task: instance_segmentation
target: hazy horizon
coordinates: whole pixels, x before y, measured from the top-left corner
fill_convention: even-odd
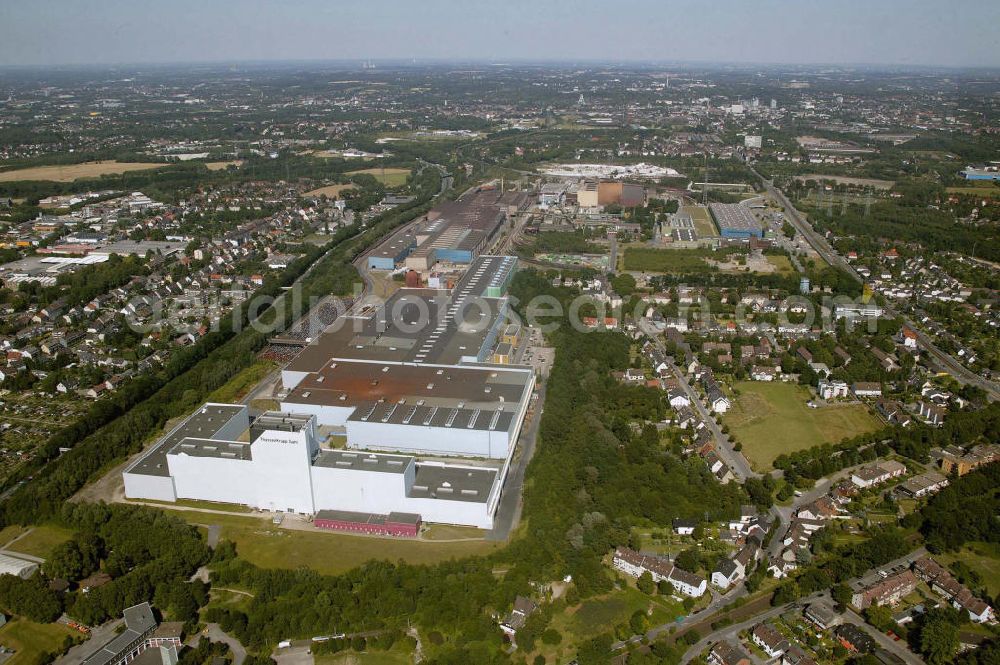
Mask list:
[[[1000,68],[1000,5],[958,0],[945,7],[929,0],[887,0],[878,3],[844,0],[833,5],[815,0],[717,0],[713,2],[630,0],[614,3],[585,0],[483,2],[375,0],[365,3],[324,2],[320,0],[218,0],[211,3],[181,0],[167,4],[141,0],[106,0],[98,4],[59,0],[41,0],[0,8],[0,67],[100,66],[375,61],[558,63],[662,63],[890,67]]]

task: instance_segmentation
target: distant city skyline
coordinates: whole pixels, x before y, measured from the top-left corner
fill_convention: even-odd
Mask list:
[[[167,3],[147,0],[83,2],[72,0],[37,0],[0,6],[0,66],[42,65],[129,64],[311,60],[394,60],[728,62],[763,64],[897,65],[957,67],[1000,67],[1000,4],[957,0],[944,4],[927,0],[840,1],[796,0],[715,0],[707,3],[690,0],[509,0],[505,2],[373,0],[347,3],[330,0],[177,0]]]

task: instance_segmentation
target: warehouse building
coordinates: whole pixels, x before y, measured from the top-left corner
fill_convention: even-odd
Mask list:
[[[709,208],[723,238],[740,239],[748,239],[752,237],[763,238],[763,233],[760,223],[756,220],[748,207],[738,204],[709,203]]]
[[[401,265],[404,260],[416,246],[416,235],[408,228],[403,231],[392,236],[370,253],[367,259],[367,266],[369,270],[394,270]]]
[[[507,464],[446,463],[403,455],[378,454],[364,451],[321,449],[315,416],[268,411],[250,422],[248,406],[208,403],[174,429],[162,442],[124,470],[126,497],[172,502],[187,499],[245,505],[262,510],[314,515],[325,509],[377,514],[404,513],[419,515],[427,521],[491,528]],[[249,422],[247,430],[233,434],[233,422]],[[216,430],[206,426],[208,415],[215,416]]]

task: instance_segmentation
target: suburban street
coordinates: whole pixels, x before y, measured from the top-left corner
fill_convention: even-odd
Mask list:
[[[772,181],[766,179],[750,166],[751,171],[761,180],[767,190],[785,210],[789,221],[805,238],[822,259],[832,266],[842,269],[858,281],[863,282],[862,278],[848,261],[839,255],[813,228],[804,215],[796,209],[782,191],[773,185]],[[990,398],[994,400],[1000,399],[1000,386],[971,371],[950,355],[937,348],[929,336],[925,333],[908,317],[886,304],[883,310],[891,317],[899,316],[916,334],[919,346],[940,365],[962,383],[976,386],[985,390]]]
[[[677,378],[680,385],[691,401],[692,405],[711,432],[719,454],[738,480],[743,481],[749,477],[759,477],[760,475],[752,470],[746,458],[740,453],[734,450],[727,436],[723,434],[715,420],[707,410],[697,392],[687,380],[682,371],[673,363],[668,360],[668,364],[673,375]],[[659,334],[654,331],[644,330],[665,357],[669,357],[664,344]]]

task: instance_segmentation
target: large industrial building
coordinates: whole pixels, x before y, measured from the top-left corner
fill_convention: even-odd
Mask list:
[[[723,238],[737,239],[762,238],[763,234],[761,224],[753,215],[750,209],[743,205],[737,204],[710,203],[709,208]]]
[[[413,270],[428,271],[437,263],[468,265],[487,249],[496,238],[498,233],[518,213],[527,208],[531,201],[529,194],[518,192],[501,192],[491,189],[482,189],[456,201],[443,202],[429,211],[423,220],[413,228],[395,234],[379,245],[369,256],[367,262],[368,268],[391,271],[404,266]]]
[[[421,522],[438,522],[490,528],[534,387],[534,371],[529,367],[488,363],[500,354],[511,359],[521,336],[519,326],[508,321],[506,289],[516,267],[515,257],[479,256],[452,289],[399,289],[381,309],[358,306],[359,314],[340,317],[283,369],[279,410],[255,415],[244,405],[206,403],[124,470],[125,496],[169,502],[184,499],[241,504],[263,510],[315,516],[317,526],[391,535],[413,535]]]

